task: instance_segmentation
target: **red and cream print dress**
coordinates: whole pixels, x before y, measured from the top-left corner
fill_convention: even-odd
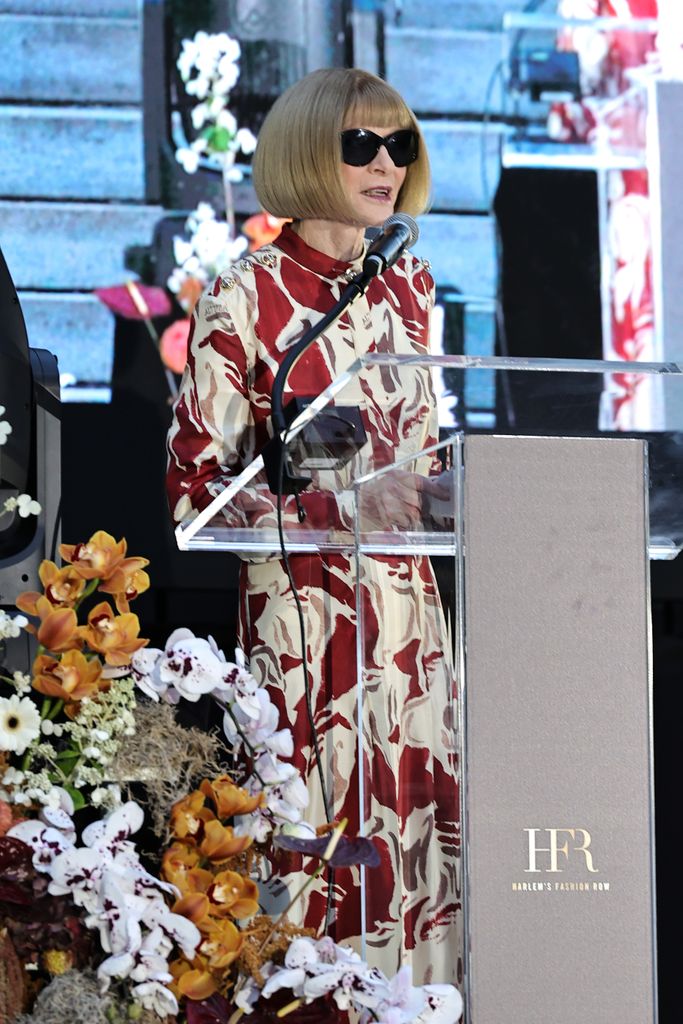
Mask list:
[[[431,566],[425,557],[367,557],[360,569],[364,624],[363,735],[363,820],[383,856],[381,866],[366,872],[366,925],[369,961],[393,973],[401,963],[412,963],[415,983],[459,981],[461,951],[458,937],[461,904],[459,866],[460,844],[453,675],[443,614]],[[361,263],[338,262],[308,246],[287,226],[277,240],[233,266],[200,300],[193,322],[188,363],[169,436],[168,498],[176,521],[202,508],[259,453],[269,436],[270,397],[276,372],[288,347],[329,310]],[[291,566],[304,609],[314,718],[335,819],[349,818],[349,835],[359,830],[359,770],[356,725],[356,583],[354,562],[343,554],[291,555]],[[294,732],[295,762],[309,786],[308,821],[315,826],[325,819],[311,740],[302,675],[300,634],[293,596],[280,559],[246,558],[240,570],[240,640],[255,676],[268,684],[284,725]],[[288,380],[292,393],[315,396],[365,352],[426,353],[434,284],[423,262],[406,253],[300,358]],[[350,513],[337,496],[350,476],[394,462],[397,451],[418,453],[436,438],[436,412],[429,379],[423,371],[371,366],[362,373],[342,403],[360,405],[369,440],[351,466],[316,473],[311,488],[301,494],[308,528],[321,524],[351,531]],[[335,939],[357,938],[361,930],[357,870],[335,871]],[[273,496],[259,479],[225,514],[235,526],[273,525]],[[325,888],[312,889],[304,922],[317,928],[325,918]],[[436,470],[423,455],[411,467],[425,475]],[[293,519],[293,498],[286,499],[286,521]],[[281,874],[281,879],[296,884],[296,876]]]

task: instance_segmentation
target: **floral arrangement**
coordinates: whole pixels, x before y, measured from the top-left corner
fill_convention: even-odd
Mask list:
[[[235,117],[227,108],[229,96],[239,77],[240,46],[237,41],[225,33],[211,34],[199,30],[193,38],[183,40],[177,66],[187,94],[200,100],[193,108],[190,115],[194,129],[200,134],[190,145],[181,145],[176,152],[176,158],[187,173],[195,173],[202,157],[214,157],[231,163],[236,153],[252,154],[257,141],[248,129],[238,127]],[[240,180],[241,176],[238,172],[232,174],[232,180]]]
[[[187,94],[199,100],[189,113],[197,136],[190,144],[183,135],[179,118],[175,117],[176,158],[186,172],[193,175],[201,165],[223,171],[225,215],[220,218],[209,203],[201,201],[186,219],[182,235],[173,238],[174,269],[165,284],[185,315],[171,323],[159,337],[153,322],[153,316],[166,316],[171,312],[169,300],[161,289],[130,282],[123,286],[98,290],[95,294],[115,313],[124,317],[143,320],[164,366],[172,399],[178,395],[174,374],[182,374],[186,362],[191,313],[204,288],[243,256],[277,237],[285,221],[263,211],[248,218],[243,227],[244,234],[236,234],[231,184],[242,179],[242,172],[233,165],[237,153],[252,154],[257,140],[248,129],[238,127],[235,117],[228,109],[229,96],[239,77],[240,44],[226,33],[210,34],[200,31],[191,39],[184,39],[176,65]]]
[[[239,259],[245,252],[248,246],[248,239],[241,235],[234,239],[226,221],[218,219],[212,205],[202,201],[187,219],[184,226],[187,237],[174,236],[173,248],[176,265],[167,282],[168,289],[176,295],[179,303],[186,312],[191,312],[201,292],[217,275]]]
[[[210,204],[201,202],[184,223],[184,236],[175,236],[173,242],[176,265],[166,283],[187,316],[170,325],[161,337],[160,352],[164,364],[174,372],[182,372],[186,362],[190,315],[203,289],[218,275],[240,259],[248,248],[252,250],[277,237],[284,221],[265,212],[254,215],[244,225],[245,235],[236,235],[231,183],[241,180],[242,174],[234,165],[235,156],[240,151],[246,155],[253,153],[257,140],[248,129],[238,127],[234,116],[227,108],[229,96],[239,77],[240,46],[237,41],[225,33],[211,34],[201,31],[192,38],[183,40],[177,66],[187,94],[200,100],[191,110],[192,125],[199,134],[189,145],[184,138],[176,150],[176,158],[187,173],[195,173],[203,159],[209,166],[219,166],[223,172],[225,199],[225,219],[219,219]]]
[[[16,602],[23,616],[5,616],[4,632],[24,628],[34,632],[38,647],[30,676],[0,667],[0,728],[0,1020],[10,1023],[23,1012],[22,1024],[57,1024],[67,1016],[77,1024],[172,1018],[194,1024],[234,1024],[242,1014],[271,1019],[318,1007],[328,1020],[351,1008],[362,1021],[455,1023],[463,1007],[458,991],[449,985],[412,986],[407,968],[390,980],[348,948],[290,923],[290,906],[275,920],[261,910],[258,880],[265,862],[279,846],[318,859],[309,881],[329,865],[377,862],[372,841],[344,837],[344,822],[316,830],[303,820],[308,802],[306,787],[291,762],[293,738],[280,724],[269,694],[252,676],[240,651],[231,663],[214,642],[177,628],[161,650],[150,648],[129,605],[150,586],[146,559],[128,556],[126,542],[99,530],[86,543],[60,545],[62,567],[44,560],[39,571],[42,590],[23,593]],[[179,703],[213,699],[223,712],[221,738],[179,725],[174,716]]]

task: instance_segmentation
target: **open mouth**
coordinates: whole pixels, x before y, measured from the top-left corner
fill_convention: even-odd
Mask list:
[[[367,190],[363,190],[362,194],[370,198],[386,201],[391,199],[391,190],[389,187],[379,186]]]

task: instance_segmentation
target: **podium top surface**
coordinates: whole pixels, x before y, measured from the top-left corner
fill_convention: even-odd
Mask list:
[[[356,545],[369,554],[393,554],[402,549],[414,554],[452,554],[457,548],[463,438],[468,434],[619,439],[632,438],[647,442],[651,558],[672,559],[683,549],[683,362],[643,363],[589,360],[407,355],[369,353],[358,358],[309,404],[288,430],[288,451],[294,471],[313,477],[313,484],[301,493],[308,517],[300,524],[293,496],[284,501],[284,534],[290,551],[352,551]],[[237,473],[227,471],[212,484],[213,502],[198,515],[194,514],[180,524],[175,534],[181,549],[232,550],[247,558],[276,557],[279,547],[274,498],[266,484],[260,455]],[[366,424],[377,412],[373,397],[389,389],[400,408],[400,395],[424,395],[427,409],[430,395],[444,387],[453,394],[455,426],[437,436],[434,409],[429,430],[418,433],[408,414],[390,443],[371,431],[365,441],[342,453],[338,435],[330,441],[330,423],[348,425],[344,410],[356,408]],[[491,394],[489,426],[472,430],[458,408],[468,389]],[[417,475],[422,504],[427,510],[424,521],[407,523],[404,506],[412,498],[395,485],[399,474]],[[364,519],[362,510],[373,493],[374,516]],[[382,496],[382,516],[377,511],[377,492]]]

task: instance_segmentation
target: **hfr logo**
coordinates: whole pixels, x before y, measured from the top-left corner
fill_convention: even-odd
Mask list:
[[[528,863],[524,873],[561,873],[564,869],[564,865],[577,855],[583,855],[586,869],[592,873],[599,873],[593,865],[593,858],[590,850],[591,838],[589,831],[582,828],[528,828],[523,830],[528,836]],[[539,856],[543,864],[548,865],[543,867],[539,866]],[[542,841],[548,845],[539,845]]]

